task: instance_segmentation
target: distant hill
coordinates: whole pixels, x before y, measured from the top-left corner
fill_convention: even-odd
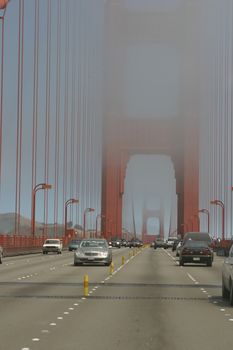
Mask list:
[[[0,234],[2,234],[11,235],[15,233],[15,219],[16,221],[15,213],[6,213],[4,214],[0,214]],[[21,235],[31,235],[31,220],[22,216],[17,215],[17,219],[20,220],[19,233]],[[48,224],[47,227],[43,224],[38,222],[36,222],[36,235],[39,236],[43,235],[46,229],[48,237],[49,236],[54,236],[54,224]],[[63,235],[64,230],[64,226],[59,224],[57,226],[57,235],[62,237]]]

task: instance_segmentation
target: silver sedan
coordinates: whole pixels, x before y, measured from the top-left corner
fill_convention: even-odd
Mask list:
[[[112,260],[112,252],[109,248],[108,242],[104,239],[85,239],[81,241],[80,245],[76,251],[74,253],[74,265],[76,266],[81,265],[85,263],[94,264],[103,264],[108,266],[111,264]]]
[[[227,257],[224,261],[222,268],[222,297],[230,300],[230,305],[233,306],[233,244],[229,252],[229,257]]]

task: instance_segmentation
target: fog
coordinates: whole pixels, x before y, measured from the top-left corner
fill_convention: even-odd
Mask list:
[[[177,138],[172,130],[175,122],[177,129],[183,130],[184,119],[196,118],[199,116],[200,58],[200,27],[201,15],[199,2],[187,1],[155,1],[123,1],[109,2],[106,17],[107,22],[105,92],[106,116],[106,123],[110,125],[107,133],[116,132],[116,128],[111,127],[111,119],[113,124],[131,125],[127,130],[128,134],[119,127],[119,141],[122,147],[134,148],[138,141],[139,155],[134,155],[129,158],[126,171],[123,201],[123,227],[138,236],[146,233],[150,235],[161,235],[166,238],[177,229],[177,189],[174,168],[178,165],[172,163],[173,150],[182,161],[183,153],[183,133],[173,146],[176,150],[169,149],[167,138]],[[172,122],[167,134],[163,136],[164,140],[152,140],[147,142],[145,138],[150,139],[149,133],[144,131],[147,120],[150,124],[149,129],[154,131],[154,138],[158,138],[157,131],[160,122]],[[149,147],[154,149],[154,155],[147,155]],[[141,121],[141,127],[136,130],[134,124]],[[124,144],[124,137],[129,141]],[[120,133],[125,133],[123,138]],[[108,139],[114,138],[113,134]]]
[[[212,214],[211,233],[216,236],[221,236],[221,216],[217,208],[211,207],[210,200],[218,198],[224,201],[227,208],[225,220],[227,229],[227,236],[231,236],[232,228],[232,200],[231,196],[232,170],[232,109],[231,105],[232,91],[232,0],[145,0],[108,1],[106,20],[107,24],[106,42],[105,97],[105,112],[106,122],[114,119],[114,125],[131,122],[132,127],[128,137],[133,140],[133,121],[155,121],[154,128],[159,121],[174,121],[179,129],[198,120],[199,125],[198,154],[199,160],[197,166],[199,170],[198,205],[195,211],[191,207],[188,216],[196,214],[198,208],[208,208]],[[151,195],[154,199],[154,207],[159,206],[156,194],[152,192],[160,185],[160,195],[162,202],[166,202],[165,211],[164,231],[165,237],[169,234],[168,230],[171,208],[166,199],[172,197],[169,186],[167,188],[167,174],[161,157],[156,156],[146,160],[144,156],[138,156],[137,162],[130,159],[126,170],[123,217],[123,226],[131,231],[135,229],[132,216],[132,206],[137,220],[136,231],[140,235],[142,228],[142,207],[151,208]],[[192,125],[189,130],[190,135],[184,135],[184,144],[178,139],[180,154],[184,151],[184,147],[190,147],[190,156],[188,161],[195,164],[195,151],[191,142]],[[153,223],[148,219],[148,231],[159,233],[159,220],[155,218]],[[206,219],[201,217],[201,229],[206,230]],[[144,135],[137,130],[135,137],[139,139]],[[155,172],[151,171],[151,166],[162,171]],[[110,127],[109,131],[115,133],[116,129]]]
[[[233,0],[80,0],[54,1],[49,11],[49,1],[41,0],[37,9],[35,0],[25,1],[24,16],[21,25],[21,40],[19,46],[19,0],[9,2],[4,20],[4,73],[1,79],[3,88],[1,156],[1,213],[16,212],[29,218],[31,210],[31,190],[36,183],[45,181],[53,184],[53,190],[48,193],[49,222],[64,222],[64,201],[73,197],[81,199],[74,219],[70,212],[68,218],[81,225],[84,209],[89,206],[95,208],[97,214],[104,210],[101,202],[103,185],[102,172],[110,164],[109,171],[114,173],[115,184],[120,182],[120,193],[123,206],[123,225],[140,235],[142,228],[142,208],[157,210],[159,203],[165,203],[163,233],[166,238],[176,224],[177,210],[172,203],[179,191],[183,164],[191,164],[185,183],[189,183],[190,195],[198,202],[195,206],[187,205],[186,216],[194,215],[197,207],[211,210],[211,230],[214,235],[221,236],[221,217],[218,209],[210,206],[210,200],[217,198],[226,202],[226,235],[230,237],[232,230],[232,194],[230,190],[233,182],[232,148],[232,81],[233,61],[232,46]],[[148,218],[147,227],[149,234],[158,233],[162,226],[156,217]],[[39,192],[37,200],[37,220],[44,221],[44,194]],[[109,202],[107,198],[105,211],[111,210],[112,221],[118,221],[114,202]],[[137,220],[136,229],[132,221],[132,205]],[[206,229],[206,220],[201,216],[201,229]],[[93,228],[96,220],[93,216],[89,223]],[[122,171],[120,181],[117,177],[120,166]],[[172,190],[167,184],[174,181]],[[196,191],[195,180],[200,184]],[[197,175],[192,169],[198,169]]]

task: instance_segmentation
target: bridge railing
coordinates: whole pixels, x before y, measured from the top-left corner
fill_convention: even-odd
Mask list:
[[[39,252],[42,250],[42,246],[44,242],[47,238],[51,238],[52,237],[42,236],[38,236],[34,237],[18,235],[6,235],[0,234],[0,246],[2,246],[4,251],[4,256],[13,255],[27,253],[27,254],[35,252]],[[63,247],[67,247],[68,243],[70,239],[69,237],[56,237],[62,239],[63,243]]]

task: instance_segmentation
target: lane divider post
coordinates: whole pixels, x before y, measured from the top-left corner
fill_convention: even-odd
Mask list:
[[[88,295],[89,284],[89,280],[88,275],[84,275],[84,285],[83,283],[84,287],[84,296],[87,297]]]
[[[109,274],[112,275],[114,271],[114,265],[113,261],[110,265]]]
[[[125,263],[125,258],[126,257],[122,256],[122,265],[126,264]]]

